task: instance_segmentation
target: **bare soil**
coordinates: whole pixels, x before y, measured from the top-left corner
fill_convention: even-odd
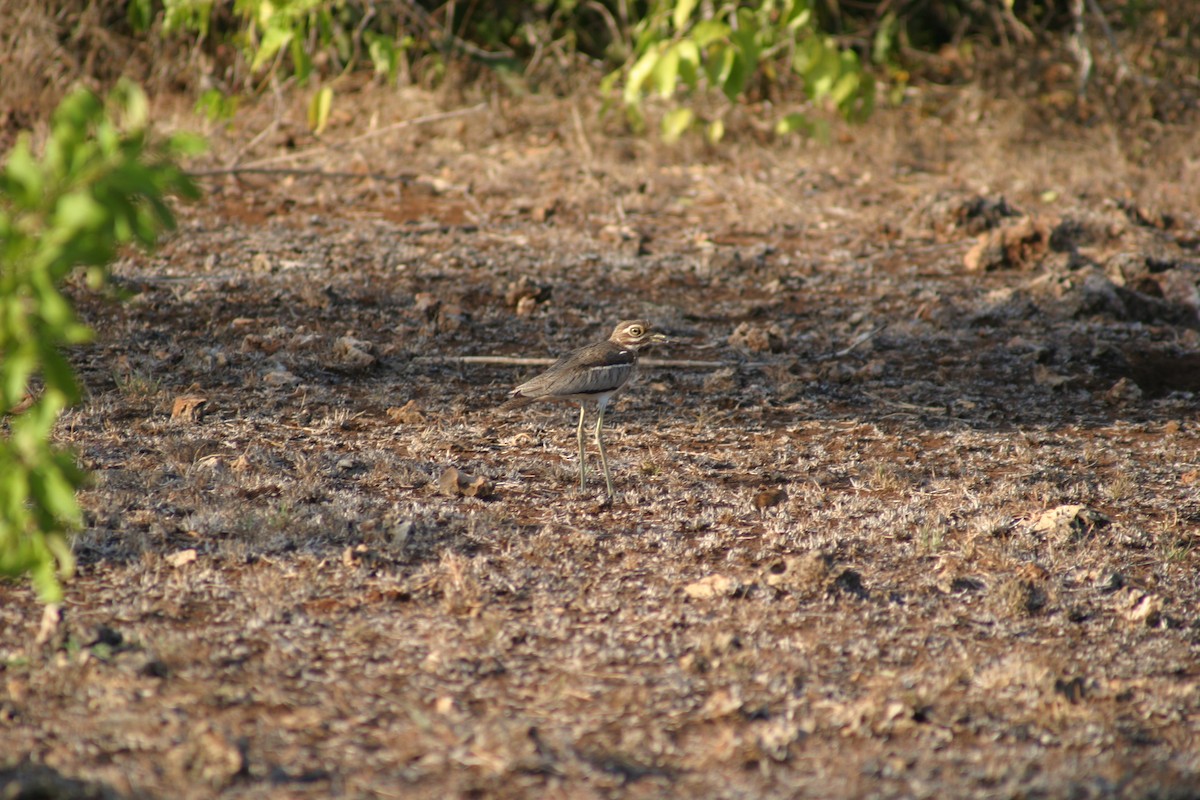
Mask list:
[[[181,210],[180,231],[153,256],[131,254],[114,269],[125,302],[74,292],[98,341],[73,353],[89,396],[63,419],[60,434],[94,476],[61,622],[38,637],[43,612],[27,585],[0,584],[0,794],[63,797],[1139,797],[1195,797],[1200,791],[1200,253],[1200,137],[1182,128],[1142,140],[1104,126],[1037,128],[1017,109],[969,93],[917,96],[859,128],[836,128],[833,143],[773,142],[744,125],[718,150],[687,142],[673,150],[602,127],[585,99],[463,102],[445,119],[431,96],[410,90],[340,97],[332,128],[319,141],[305,131],[303,105],[249,109],[215,136],[205,168],[256,166],[264,171],[205,175],[206,200]],[[617,320],[644,316],[671,333],[608,415],[606,441],[620,497],[606,503],[595,449],[586,493],[577,487],[573,407],[544,405],[502,415],[495,407],[538,366],[462,356],[549,357],[605,336]],[[464,475],[465,496],[441,479],[451,466]]]

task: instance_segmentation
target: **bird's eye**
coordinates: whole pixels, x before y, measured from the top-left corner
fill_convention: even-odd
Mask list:
[[[643,330],[641,326],[630,326],[629,333],[636,337],[643,335]]]

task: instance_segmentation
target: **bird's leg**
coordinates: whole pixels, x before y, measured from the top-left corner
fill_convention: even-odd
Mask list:
[[[580,492],[585,491],[586,468],[584,438],[585,405],[580,402],[580,414],[577,432],[578,452],[580,475]]]
[[[612,499],[615,495],[608,465],[604,446],[601,433],[604,419],[605,403],[600,403],[598,417],[595,432],[595,438],[597,443],[606,482],[608,497]]]

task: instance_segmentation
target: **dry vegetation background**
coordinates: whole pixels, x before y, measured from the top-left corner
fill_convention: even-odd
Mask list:
[[[1200,383],[1200,137],[1189,127],[1065,123],[1058,112],[967,87],[923,90],[859,128],[838,128],[834,143],[773,142],[745,124],[729,147],[663,147],[597,123],[591,99],[372,89],[339,97],[330,129],[319,141],[305,131],[303,98],[265,98],[212,132],[205,201],[181,210],[181,230],[154,256],[131,254],[114,268],[125,302],[75,292],[99,340],[72,353],[89,395],[60,428],[95,477],[62,622],[39,637],[40,607],[25,585],[0,584],[0,781],[5,797],[1196,797],[1200,791],[1200,423],[1195,410]],[[620,500],[605,505],[595,469],[586,495],[575,486],[573,410],[551,405],[502,416],[493,409],[533,367],[456,361],[460,356],[548,356],[605,336],[616,319],[650,317],[673,335],[608,416],[607,440]],[[157,98],[163,126],[196,126],[185,99]]]

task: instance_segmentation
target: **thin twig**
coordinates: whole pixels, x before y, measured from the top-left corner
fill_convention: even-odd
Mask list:
[[[236,164],[243,154],[252,151],[260,142],[264,140],[276,130],[280,125],[280,118],[276,115],[270,123],[266,126],[247,143],[243,146],[239,148],[233,158],[228,162],[230,166]]]
[[[430,114],[399,122],[338,142],[320,145],[308,149],[273,157],[256,160],[241,166],[240,169],[262,167],[266,165],[291,161],[318,154],[336,147],[342,147],[406,128],[472,114],[487,109],[486,103],[480,103],[468,108]]]
[[[441,121],[480,112],[486,110],[489,105],[485,102],[480,102],[473,106],[455,110],[430,114],[394,123],[349,139],[344,142],[337,142],[338,145],[352,144],[361,141],[383,135],[392,131],[423,124]]]
[[[840,350],[831,353],[813,357],[810,361],[815,363],[840,358],[847,355],[855,349],[881,332],[887,327],[887,323],[883,323],[875,328],[860,335],[846,347]]]
[[[411,360],[416,363],[445,364],[475,364],[505,366],[547,366],[554,363],[555,359],[544,357],[473,356],[419,356]],[[700,370],[730,368],[762,369],[773,366],[773,362],[749,362],[642,358],[639,363],[646,367],[657,368],[696,369]],[[886,323],[858,336],[850,345],[836,352],[812,357],[807,361],[815,363],[845,356],[886,328]]]
[[[252,174],[327,178],[336,179],[358,179],[367,178],[410,185],[418,180],[417,176],[409,175],[391,175],[375,172],[360,173],[343,171],[329,171],[317,169],[249,167],[235,167],[190,171],[189,177],[197,178],[239,174]]]
[[[1126,75],[1131,76],[1143,84],[1149,84],[1153,82],[1142,75],[1130,65],[1121,49],[1118,41],[1101,8],[1096,0],[1087,0],[1087,5],[1094,15],[1112,50],[1118,64],[1118,70],[1117,79],[1119,80]]]
[[[547,366],[554,363],[555,359],[543,357],[472,356],[423,356],[412,359],[416,363],[453,364],[477,364],[507,366]],[[643,359],[639,362],[644,366],[655,368],[663,367],[685,369],[717,369],[735,364],[716,361],[657,359]],[[751,364],[735,366],[764,366]]]

